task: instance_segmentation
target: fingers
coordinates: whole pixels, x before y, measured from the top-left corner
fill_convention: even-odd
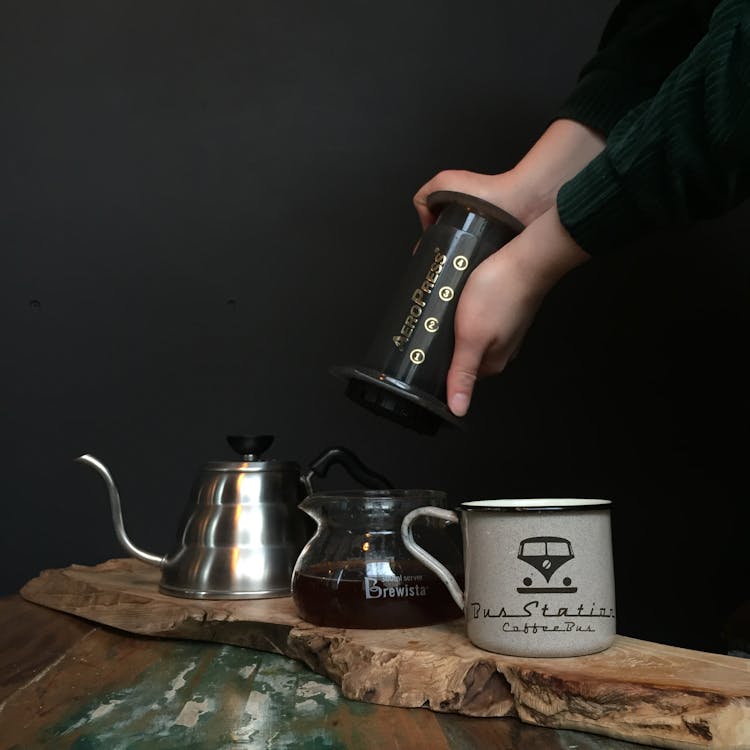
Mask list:
[[[413,203],[416,210],[423,230],[424,230],[436,221],[437,216],[432,213],[427,204],[427,198],[431,193],[435,192],[438,188],[432,186],[435,182],[436,178],[434,178],[424,185],[415,195],[413,199]]]
[[[484,351],[483,347],[457,341],[452,360],[447,376],[447,401],[449,409],[458,417],[462,417],[468,412]]]
[[[413,201],[423,229],[434,223],[437,217],[430,210],[427,204],[427,199],[429,195],[440,190],[448,190],[467,193],[480,197],[484,197],[487,191],[488,180],[492,179],[488,176],[463,170],[445,170],[440,172],[421,187],[414,196]]]
[[[454,326],[455,335],[453,356],[446,380],[447,404],[452,413],[460,417],[468,412],[477,380],[484,377],[501,373],[517,353],[540,303],[538,296],[531,293],[527,282],[519,272],[519,263],[515,261],[513,251],[520,241],[520,235],[501,251],[493,254],[479,264],[469,277],[462,291],[457,305]]]

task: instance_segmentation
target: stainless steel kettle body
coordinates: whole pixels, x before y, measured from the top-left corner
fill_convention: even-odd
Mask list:
[[[140,549],[130,541],[125,531],[118,488],[110,472],[100,460],[88,453],[75,459],[96,469],[107,483],[115,532],[123,548],[132,556],[161,568],[160,592],[180,597],[202,599],[246,599],[290,596],[292,571],[298,556],[311,534],[307,519],[297,506],[312,490],[310,482],[313,475],[324,476],[331,464],[340,463],[356,478],[369,486],[390,486],[387,480],[366,468],[355,455],[343,448],[332,448],[322,454],[304,475],[296,462],[257,459],[273,440],[273,436],[230,436],[227,441],[243,456],[241,461],[209,462],[202,467],[194,482],[175,550],[166,556],[155,555]]]

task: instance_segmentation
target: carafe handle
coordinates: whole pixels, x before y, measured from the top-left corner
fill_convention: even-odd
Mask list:
[[[303,478],[308,494],[312,494],[311,480],[313,475],[319,477],[325,477],[331,466],[339,464],[348,472],[353,479],[365,487],[372,489],[393,489],[393,484],[385,477],[366,466],[351,450],[338,446],[327,449],[310,464],[308,472]]]
[[[425,506],[409,512],[402,521],[401,534],[405,545],[411,554],[439,577],[445,584],[452,597],[460,609],[464,611],[464,594],[454,577],[445,566],[415,542],[411,526],[416,519],[422,516],[431,516],[452,523],[459,523],[459,517],[454,511],[429,506]]]

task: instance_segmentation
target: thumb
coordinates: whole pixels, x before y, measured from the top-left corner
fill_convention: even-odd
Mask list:
[[[452,360],[447,376],[447,401],[449,408],[456,416],[461,417],[465,415],[469,408],[479,368],[482,358],[483,350],[466,345],[462,345],[457,341]]]

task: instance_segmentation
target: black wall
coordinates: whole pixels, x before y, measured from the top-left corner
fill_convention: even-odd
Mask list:
[[[73,457],[89,451],[108,464],[121,489],[127,530],[136,544],[158,554],[170,550],[195,472],[207,460],[232,459],[224,435],[235,432],[275,434],[268,457],[309,462],[328,445],[344,443],[400,486],[445,488],[453,500],[521,496],[595,496],[613,499],[619,631],[626,635],[723,653],[722,624],[747,593],[747,348],[750,214],[746,207],[688,231],[659,236],[574,271],[548,298],[518,360],[503,375],[480,383],[465,432],[420,437],[350,403],[328,366],[359,362],[420,231],[410,198],[420,185],[443,167],[496,173],[513,165],[540,134],[594,47],[613,2],[361,2],[30,2],[0,2],[1,161],[0,210],[3,434],[0,539],[0,594],[13,593],[42,569],[124,556],[113,534],[104,484]],[[319,486],[350,486],[347,476],[335,472]]]

